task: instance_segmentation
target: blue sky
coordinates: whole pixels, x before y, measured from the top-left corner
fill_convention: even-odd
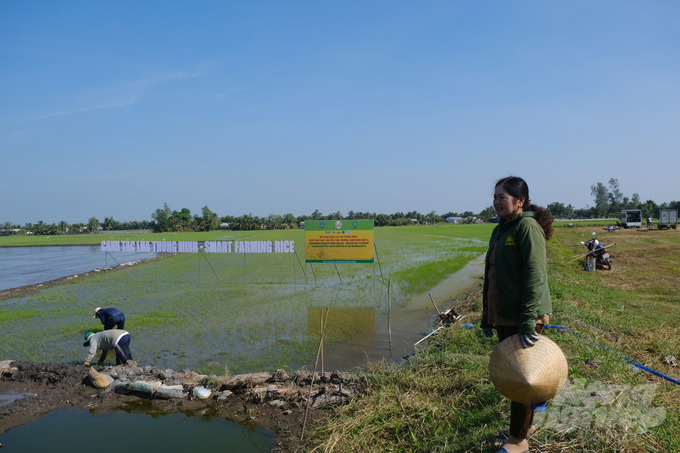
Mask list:
[[[544,205],[557,200],[580,208],[592,203],[590,185],[617,177],[624,195],[662,202],[680,199],[678,184],[680,129],[680,3],[674,1],[530,2],[408,2],[404,1],[212,2],[0,1],[0,151],[3,174],[0,195],[0,222],[86,222],[89,217],[144,221],[165,202],[175,211],[185,207],[198,214],[204,205],[221,215],[302,214],[359,211],[390,213],[399,211],[478,212],[490,205],[495,180],[513,173],[528,180],[533,202]]]

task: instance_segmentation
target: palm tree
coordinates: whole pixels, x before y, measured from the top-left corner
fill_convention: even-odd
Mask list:
[[[95,217],[91,217],[88,222],[88,229],[89,229],[91,233],[96,233],[99,226],[99,222]]]

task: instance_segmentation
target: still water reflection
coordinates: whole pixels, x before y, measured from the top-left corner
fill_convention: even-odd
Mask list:
[[[101,250],[99,246],[47,246],[43,247],[0,247],[0,290],[35,284],[59,278],[91,271],[105,266],[108,259],[108,266],[115,266],[117,261],[121,263],[151,258],[154,253],[144,253],[116,252],[114,257],[116,261]]]
[[[106,412],[94,414],[83,410],[59,409],[49,413],[40,420],[9,430],[0,436],[3,452],[64,452],[75,453],[137,451],[146,453],[193,452],[209,453],[214,452],[269,452],[274,446],[275,432],[264,428],[244,426],[229,422],[222,418],[201,416],[189,417],[181,413],[155,415],[121,412]]]

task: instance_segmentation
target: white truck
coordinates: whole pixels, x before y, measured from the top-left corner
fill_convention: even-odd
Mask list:
[[[678,211],[675,209],[659,209],[659,214],[658,229],[677,229],[677,215]]]
[[[642,224],[642,218],[641,209],[635,210],[621,210],[621,218],[620,223],[622,228],[640,228]]]

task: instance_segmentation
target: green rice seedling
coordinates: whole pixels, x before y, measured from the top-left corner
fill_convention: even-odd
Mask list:
[[[315,266],[319,284],[294,285],[292,271],[286,278],[285,271],[292,269],[290,256],[248,256],[246,262],[247,278],[257,285],[241,285],[242,257],[226,255],[208,257],[218,277],[217,281],[203,260],[199,279],[197,256],[186,255],[169,256],[127,268],[127,273],[120,270],[109,271],[106,280],[102,274],[94,275],[41,291],[25,303],[28,309],[36,309],[58,319],[58,326],[68,325],[80,316],[93,324],[90,311],[96,306],[112,306],[123,309],[127,316],[126,328],[132,333],[135,358],[140,363],[150,363],[161,349],[170,349],[178,353],[163,359],[170,366],[187,363],[193,367],[203,366],[224,348],[247,349],[242,367],[247,370],[259,363],[277,366],[277,359],[287,354],[293,361],[287,365],[298,366],[313,359],[316,340],[309,333],[307,308],[313,306],[386,308],[386,290],[382,282],[372,283],[373,276],[378,274],[377,265],[338,265],[343,279],[340,285],[334,266]],[[393,307],[397,308],[409,300],[409,288],[426,287],[421,280],[432,276],[416,273],[419,266],[440,264],[446,269],[447,256],[437,251],[441,246],[453,253],[454,243],[467,250],[468,244],[455,240],[455,235],[422,233],[427,229],[383,231],[379,229],[376,233],[383,261],[383,271],[387,274],[405,271],[392,277],[395,285],[402,283],[404,290],[397,295],[393,294]],[[412,257],[417,258],[408,273],[401,263]],[[345,339],[356,330],[349,324],[342,334]],[[60,311],[44,308],[57,300]],[[66,330],[59,332],[64,344],[69,344]],[[414,249],[403,251],[404,243],[414,244]],[[48,319],[41,314],[33,314],[33,319]],[[10,300],[2,303],[16,305],[17,300]],[[335,336],[329,336],[328,343],[336,342]],[[48,357],[43,359],[59,361],[59,357]],[[481,239],[485,233],[480,229],[477,233]],[[302,282],[301,268],[296,277]],[[279,339],[288,339],[289,343],[281,344]],[[156,265],[159,273],[156,285]]]

